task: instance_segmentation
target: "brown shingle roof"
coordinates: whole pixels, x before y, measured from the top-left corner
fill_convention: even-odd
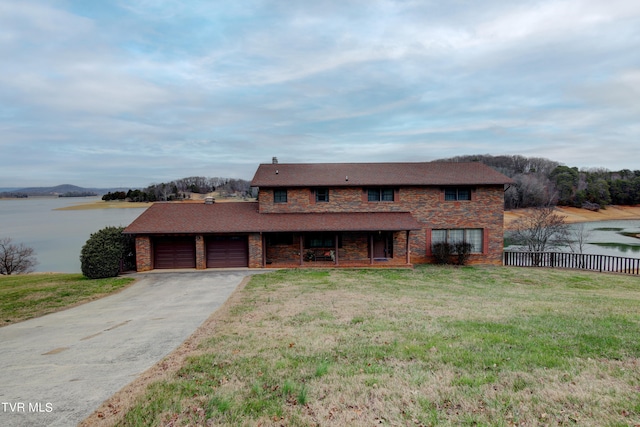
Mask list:
[[[251,185],[258,187],[291,187],[322,186],[397,186],[404,185],[408,186],[423,185],[499,185],[513,183],[511,179],[488,166],[478,162],[424,162],[420,163],[328,163],[306,164],[261,164],[255,174]]]
[[[147,209],[123,231],[127,234],[178,234],[211,233],[270,232],[299,231],[394,231],[420,229],[420,225],[409,212],[343,213],[306,213],[262,214],[258,213],[258,203],[219,203],[211,205],[188,203],[155,203]]]

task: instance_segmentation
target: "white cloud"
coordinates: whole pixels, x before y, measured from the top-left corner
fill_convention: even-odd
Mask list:
[[[548,157],[577,167],[602,161],[601,167],[639,169],[628,154],[640,135],[637,98],[640,85],[640,3],[628,0],[494,1],[481,2],[399,1],[390,0],[297,2],[283,1],[228,2],[139,0],[112,2],[58,2],[45,0],[5,1],[0,4],[0,54],[9,60],[0,62],[0,142],[0,184],[19,176],[25,152],[41,152],[48,160],[29,172],[59,177],[73,160],[100,166],[83,170],[87,177],[107,182],[106,170],[160,180],[201,172],[220,175],[217,171],[249,170],[275,155],[286,161],[426,160],[463,154],[504,153]],[[126,169],[133,165],[138,167],[136,174]],[[128,159],[135,151],[137,162]]]

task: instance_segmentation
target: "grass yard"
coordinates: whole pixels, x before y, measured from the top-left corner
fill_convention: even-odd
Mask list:
[[[92,280],[86,278],[80,274],[30,274],[26,275],[18,275],[0,276],[0,326],[5,326],[13,323],[40,316],[99,298],[114,292],[132,283],[134,279],[121,277],[104,279]]]
[[[211,322],[197,350],[167,379],[153,382],[119,421],[120,425],[370,426],[374,425],[413,426],[521,426],[632,426],[640,424],[640,279],[636,277],[544,269],[422,266],[412,270],[286,270],[254,276],[248,285],[236,293],[224,314]]]

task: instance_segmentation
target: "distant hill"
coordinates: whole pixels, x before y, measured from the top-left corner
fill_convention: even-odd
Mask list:
[[[58,197],[63,196],[71,197],[94,196],[99,196],[114,191],[122,191],[124,188],[108,188],[104,189],[100,188],[87,188],[69,184],[60,185],[49,187],[37,187],[19,188],[3,189],[0,193],[0,198],[5,197],[31,197],[41,196]]]
[[[19,189],[18,191],[30,194],[36,193],[45,194],[55,195],[70,192],[76,192],[89,191],[89,189],[73,185],[68,184],[65,184],[52,187],[32,187]]]

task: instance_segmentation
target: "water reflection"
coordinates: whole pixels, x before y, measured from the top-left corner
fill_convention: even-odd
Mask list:
[[[99,200],[98,198],[43,198],[34,197],[26,199],[0,199],[0,236],[12,238],[15,243],[22,243],[35,249],[37,261],[36,272],[80,272],[80,264],[79,257],[81,249],[91,234],[107,226],[126,226],[143,212],[145,208],[97,209],[87,210],[54,210],[59,208],[82,203],[88,203]]]
[[[591,254],[604,255],[634,258],[640,258],[640,238],[636,237],[640,234],[640,220],[613,220],[609,221],[590,222],[570,224],[569,227],[575,239],[577,235],[581,235],[585,242],[582,249],[582,253]],[[555,250],[563,252],[571,252],[569,247]],[[506,246],[505,249],[516,249],[516,246]]]
[[[640,253],[640,245],[632,245],[621,243],[601,243],[598,242],[590,244],[605,248],[610,248],[615,249],[623,253],[627,253],[629,252],[636,253]]]
[[[586,235],[587,244],[584,252],[589,253],[627,257],[640,258],[640,239],[634,236],[640,234],[640,220],[615,220],[611,221],[594,222],[579,224],[573,224],[570,226],[573,230],[582,227]]]

